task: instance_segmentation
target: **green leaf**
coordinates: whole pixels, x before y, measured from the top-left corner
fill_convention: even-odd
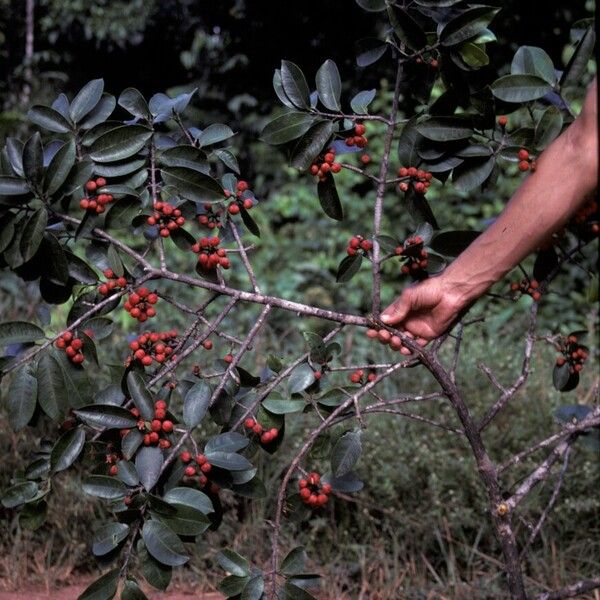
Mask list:
[[[274,414],[289,414],[302,411],[306,405],[303,400],[281,399],[272,399],[268,398],[262,402],[263,407]]]
[[[357,93],[352,99],[350,103],[352,109],[354,113],[359,114],[368,114],[368,105],[372,102],[375,97],[376,93],[375,88],[370,90],[365,90]]]
[[[269,122],[262,131],[260,139],[265,143],[274,145],[286,143],[302,136],[312,125],[317,120],[315,116],[300,112],[287,112]]]
[[[172,567],[162,564],[151,556],[148,552],[143,540],[139,540],[137,544],[137,552],[141,573],[149,584],[158,589],[165,590],[168,586],[171,580],[172,572]]]
[[[128,175],[132,173],[137,172],[141,169],[146,166],[146,157],[142,157],[136,159],[113,163],[97,164],[94,167],[94,173],[99,176],[108,177],[118,177]]]
[[[340,201],[333,175],[329,172],[327,172],[324,179],[319,181],[317,185],[318,196],[322,208],[326,215],[333,219],[340,221],[344,218],[343,208]]]
[[[208,514],[214,512],[214,508],[210,499],[207,495],[200,491],[189,487],[177,487],[169,490],[164,496],[164,500],[171,504],[187,506],[195,509],[204,514]]]
[[[549,106],[544,112],[536,126],[535,133],[535,139],[534,144],[536,149],[543,150],[561,133],[563,125],[563,117],[561,112],[556,106]]]
[[[251,578],[249,576],[241,577],[233,575],[229,575],[219,582],[218,587],[219,591],[223,593],[228,598],[239,598],[245,586]]]
[[[0,346],[11,344],[33,342],[44,337],[44,331],[39,327],[31,323],[20,321],[13,321],[9,322],[0,323]]]
[[[405,124],[398,141],[398,156],[400,164],[406,167],[414,166],[418,166],[421,160],[418,154],[418,149],[422,144],[424,139],[417,129],[417,116],[415,115]]]
[[[260,237],[260,230],[257,224],[252,217],[248,211],[242,206],[240,209],[240,215],[245,226],[251,233],[257,237]]]
[[[459,15],[452,19],[444,25],[439,35],[440,43],[445,46],[450,46],[458,44],[467,40],[477,35],[488,26],[500,9],[487,6],[480,6],[462,11]]]
[[[64,254],[66,258],[68,266],[68,275],[79,282],[92,285],[97,283],[98,277],[95,272],[84,260],[73,254],[63,249]]]
[[[308,110],[310,107],[310,92],[304,75],[298,66],[291,62],[283,60],[281,63],[281,80],[284,92],[289,100],[298,108]]]
[[[453,170],[452,179],[454,185],[461,191],[467,192],[483,184],[491,174],[495,165],[495,156],[487,158],[466,160]]]
[[[388,44],[377,38],[364,38],[356,41],[356,63],[359,67],[364,68],[373,64],[379,60],[384,55],[388,48]]]
[[[184,536],[196,536],[207,530],[211,523],[210,519],[203,513],[195,508],[183,505],[176,505],[172,507],[176,510],[173,515],[159,514],[154,515],[158,520],[169,527],[174,533]]]
[[[103,79],[96,79],[89,82],[80,90],[71,103],[69,110],[70,116],[73,122],[78,123],[84,117],[94,109],[99,102],[102,96],[104,88],[104,83]]]
[[[293,153],[290,165],[300,170],[305,170],[309,168],[315,158],[323,149],[329,140],[334,131],[334,124],[328,120],[318,122],[309,129],[299,141]]]
[[[562,392],[566,392],[571,391],[576,388],[579,382],[579,373],[570,373],[570,364],[567,362],[560,366],[555,364],[553,371],[553,384],[556,390]]]
[[[92,541],[92,551],[95,556],[102,556],[114,550],[128,535],[129,531],[129,527],[127,524],[114,522],[103,526],[95,532]]]
[[[531,75],[539,77],[551,85],[555,84],[557,80],[553,63],[548,54],[540,48],[529,46],[522,46],[516,52],[511,64],[511,74],[516,75]]]
[[[410,15],[406,10],[398,6],[389,6],[387,10],[390,22],[398,39],[409,48],[416,51],[424,48],[427,44],[427,39],[425,33],[421,27]]]
[[[80,455],[85,443],[85,432],[80,428],[75,428],[66,432],[58,439],[53,448],[51,453],[50,462],[52,470],[55,473],[62,471],[70,467]]]
[[[97,125],[105,122],[115,109],[116,101],[115,97],[107,93],[103,93],[100,100],[94,109],[86,116],[84,120],[80,122],[79,127],[85,130],[91,129]]]
[[[341,81],[339,72],[337,66],[334,61],[327,59],[321,66],[317,72],[316,77],[316,85],[319,98],[323,105],[328,109],[334,111],[341,111],[340,99],[341,93]]]
[[[222,200],[224,196],[223,189],[216,180],[205,174],[189,168],[181,167],[169,167],[161,170],[162,176],[166,185],[173,186],[183,197],[200,202]]]
[[[38,529],[45,523],[48,511],[48,504],[42,500],[38,502],[34,501],[23,506],[19,513],[19,524],[25,529],[32,531],[34,531]]]
[[[33,416],[36,407],[37,399],[37,381],[36,377],[32,375],[27,365],[19,368],[14,374],[5,400],[8,412],[8,417],[9,423],[13,431],[18,431],[24,428],[29,422]]]
[[[273,86],[276,93],[279,99],[286,107],[291,108],[295,108],[294,104],[290,100],[285,93],[282,83],[281,73],[281,69],[276,69],[274,73],[273,80]]]
[[[42,409],[52,420],[57,421],[66,413],[68,406],[68,401],[64,379],[61,367],[53,355],[46,352],[39,361],[37,370],[38,388],[38,401]]]
[[[190,559],[185,554],[185,549],[182,542],[177,536],[169,527],[158,521],[153,519],[146,522],[142,530],[142,537],[149,553],[152,556],[161,563],[171,566],[179,566],[184,564]]]
[[[123,455],[129,461],[135,454],[138,449],[141,445],[143,441],[143,434],[137,429],[131,429],[122,439],[121,443],[121,447]]]
[[[84,590],[77,600],[111,600],[116,593],[120,577],[120,568],[117,568],[110,571],[95,581]]]
[[[359,491],[364,487],[364,483],[360,480],[354,471],[351,471],[340,477],[327,477],[323,480],[330,483],[335,491],[346,493],[353,493]]]
[[[348,256],[343,259],[338,266],[336,277],[336,282],[340,283],[344,283],[352,279],[360,269],[362,262],[362,254],[357,254],[353,256]]]
[[[462,253],[480,234],[480,232],[467,230],[458,230],[456,231],[448,231],[437,234],[429,244],[432,250],[446,256],[455,257]]]
[[[26,179],[35,186],[39,185],[43,178],[44,169],[43,168],[43,150],[40,133],[36,132],[26,142],[23,149],[23,169]]]
[[[314,596],[302,588],[293,584],[288,580],[284,585],[284,600],[316,600]]]
[[[362,452],[361,434],[360,431],[349,431],[340,437],[332,449],[331,460],[332,471],[335,477],[340,477],[351,471],[360,456]]]
[[[356,0],[357,4],[362,8],[367,11],[372,12],[380,12],[386,9],[387,5],[386,0]]]
[[[5,249],[9,247],[13,239],[15,231],[16,216],[10,212],[0,217],[0,253],[2,253]]]
[[[141,590],[136,582],[128,579],[125,583],[122,591],[120,600],[148,600],[148,598]]]
[[[288,381],[288,387],[290,394],[300,393],[312,385],[315,382],[314,371],[308,363],[300,363],[292,372]]]
[[[212,394],[210,386],[205,381],[198,381],[187,393],[184,400],[183,411],[183,419],[185,423],[190,429],[196,427],[203,419],[209,407]]]
[[[197,140],[200,148],[206,147],[223,141],[229,139],[235,135],[229,126],[222,124],[212,124],[203,130]]]
[[[89,495],[105,499],[113,500],[123,498],[126,493],[126,487],[121,481],[113,477],[105,475],[90,475],[83,479],[82,484],[82,488],[85,493]]]
[[[575,86],[580,84],[581,76],[586,72],[588,63],[592,55],[595,43],[596,34],[592,25],[586,31],[579,42],[560,79],[560,88],[562,89],[571,86]]]
[[[539,77],[527,75],[506,75],[496,80],[490,87],[494,96],[506,102],[517,103],[526,102],[538,99],[542,97],[553,88],[544,80]]]
[[[140,482],[136,467],[133,463],[127,460],[120,460],[118,463],[118,472],[117,476],[125,485],[130,486],[137,486]]]
[[[41,207],[32,214],[25,223],[20,243],[20,250],[22,258],[26,262],[30,260],[36,253],[42,241],[48,218],[46,207]]]
[[[281,573],[287,576],[300,574],[304,572],[306,560],[306,552],[304,546],[297,546],[288,553],[281,563],[280,568]]]
[[[214,451],[205,451],[205,453],[208,460],[212,465],[229,471],[243,471],[252,468],[252,464],[244,457],[238,454],[232,452]]]
[[[110,404],[91,404],[73,412],[77,417],[89,426],[97,428],[120,429],[126,429],[135,427],[137,422],[136,417],[132,415],[130,411],[124,408]]]
[[[1,504],[6,508],[14,508],[31,500],[38,494],[38,485],[33,482],[22,482],[24,483],[19,483],[7,489],[3,494],[0,499]]]
[[[139,200],[135,198],[124,198],[112,205],[112,206],[106,215],[105,224],[105,229],[127,229],[131,228],[131,222],[139,213],[140,215],[141,208]]]
[[[473,135],[473,128],[470,119],[466,119],[461,117],[442,117],[432,117],[416,125],[417,132],[426,138],[440,142],[467,139]]]
[[[67,119],[57,111],[50,107],[41,105],[34,105],[29,110],[27,114],[28,119],[34,124],[53,132],[60,133],[66,133],[71,131],[71,125]]]
[[[150,491],[156,484],[160,476],[164,461],[162,450],[157,446],[143,446],[137,453],[135,459],[135,466],[142,484],[147,491]]]
[[[246,447],[249,443],[249,439],[245,436],[237,432],[229,431],[210,438],[205,445],[205,451],[208,452],[216,451],[231,452],[236,452]]]
[[[265,585],[264,579],[262,575],[257,575],[249,580],[245,586],[242,592],[240,600],[261,600],[264,591]]]
[[[226,548],[218,553],[216,556],[217,561],[223,570],[237,577],[244,577],[250,575],[250,565],[248,560],[233,550]]]
[[[118,104],[134,116],[140,118],[147,120],[151,120],[151,114],[147,103],[142,94],[136,89],[131,87],[125,89],[120,95],[118,99]]]
[[[123,125],[110,130],[100,136],[94,141],[89,149],[89,156],[93,161],[101,163],[113,162],[128,158],[134,155],[144,147],[146,143],[152,136],[153,132],[145,127],[140,125]]]
[[[475,69],[480,68],[489,64],[489,58],[485,51],[477,45],[471,42],[466,42],[459,47],[458,52],[464,62],[469,66]]]
[[[147,388],[146,383],[142,375],[135,371],[130,371],[127,375],[127,387],[134,403],[140,412],[141,417],[146,420],[152,420],[154,417],[154,402],[151,394]]]
[[[73,139],[69,139],[58,151],[52,159],[45,173],[43,187],[48,195],[54,195],[66,180],[76,160],[76,154],[75,143]]]
[[[15,177],[5,176],[0,176],[0,196],[6,196],[21,195],[29,193],[30,191],[28,183],[23,179]]]

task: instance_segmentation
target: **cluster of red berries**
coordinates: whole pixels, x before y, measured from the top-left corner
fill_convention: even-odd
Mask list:
[[[86,193],[85,197],[81,199],[79,204],[81,208],[91,213],[102,214],[105,210],[105,206],[114,201],[113,195],[105,193],[97,194],[95,193],[97,189],[106,185],[106,180],[100,177],[95,180],[91,180],[87,181],[84,187]]]
[[[124,305],[125,310],[128,311],[131,316],[141,322],[145,322],[147,319],[155,316],[156,312],[153,306],[158,302],[158,294],[151,292],[147,287],[140,287],[128,296],[128,299]]]
[[[520,282],[512,282],[510,285],[510,290],[513,292],[519,292],[522,294],[527,294],[531,296],[535,302],[540,300],[542,296],[541,292],[539,290],[540,285],[538,281],[534,279],[530,280],[525,278]]]
[[[198,220],[199,224],[207,227],[211,230],[222,226],[221,217],[223,211],[219,210],[213,211],[212,204],[206,202],[203,206],[205,213],[198,215]]]
[[[349,241],[346,251],[349,256],[354,256],[359,253],[364,253],[371,251],[373,247],[372,241],[365,239],[359,235],[354,235]]]
[[[373,382],[377,377],[376,373],[372,372],[368,373],[365,380],[365,373],[363,369],[357,369],[350,374],[349,378],[352,383],[359,384],[363,384],[367,382]]]
[[[154,360],[159,364],[164,362],[172,353],[174,348],[177,344],[176,339],[178,331],[174,329],[166,332],[144,332],[129,344],[132,354],[125,363],[127,367],[134,359],[144,366],[150,366]]]
[[[424,239],[420,236],[410,237],[405,241],[404,246],[397,246],[394,253],[398,256],[402,256],[405,260],[405,264],[401,268],[401,272],[404,274],[412,273],[414,275],[418,274],[427,268],[428,260],[428,253],[424,248]]]
[[[219,248],[220,243],[220,239],[216,237],[209,238],[203,237],[195,244],[191,248],[194,253],[198,254],[198,262],[202,270],[207,271],[215,270],[219,266],[225,269],[230,268],[230,261],[227,257],[227,251],[223,248]]]
[[[410,181],[402,181],[399,185],[399,190],[403,192],[407,192],[411,184],[415,191],[420,194],[425,194],[431,184],[432,174],[422,169],[418,169],[415,167],[401,167],[398,171],[398,176],[402,178],[408,177]]]
[[[518,168],[520,171],[525,172],[529,170],[534,171],[536,170],[536,162],[531,157],[529,153],[526,149],[522,148],[517,153],[518,160],[519,158]]]
[[[327,502],[332,491],[332,487],[329,483],[321,484],[321,478],[320,474],[316,472],[312,472],[305,478],[300,479],[298,484],[300,497],[303,502],[314,508],[324,506]]]
[[[143,438],[143,442],[145,446],[157,445],[163,449],[167,449],[171,447],[171,441],[165,436],[172,432],[174,428],[173,422],[167,418],[167,403],[163,400],[157,400],[154,405],[154,418],[150,421],[146,421],[140,417],[140,412],[136,407],[132,408],[130,412],[138,418],[137,427],[140,431],[145,432]]]
[[[204,454],[197,454],[194,458],[189,451],[185,450],[180,454],[180,458],[183,463],[187,465],[184,470],[184,479],[186,483],[191,483],[196,475],[199,475],[197,482],[203,489],[209,482],[207,475],[212,469],[212,465]],[[211,493],[218,493],[220,487],[216,484],[212,482],[210,489]],[[198,468],[192,464],[190,464],[193,460],[198,466]]]
[[[55,342],[55,346],[60,349],[64,349],[67,356],[72,363],[77,364],[81,364],[84,360],[84,356],[82,352],[83,344],[83,340],[74,336],[72,332],[68,331],[60,336]]]
[[[400,351],[404,346],[400,337],[396,335],[392,335],[388,330],[384,329],[378,329],[371,328],[366,330],[366,335],[371,339],[376,339],[383,345],[389,345],[392,350],[396,351]]]
[[[583,207],[576,212],[573,218],[573,224],[577,226],[581,226],[583,225],[588,227],[590,232],[597,235],[600,231],[600,226],[598,222],[598,203],[596,199],[592,199],[586,203]]]
[[[418,64],[425,64],[429,65],[432,69],[437,69],[439,65],[439,61],[435,58],[433,58],[425,59],[419,56],[418,56],[415,61]]]
[[[324,180],[328,172],[337,173],[341,171],[342,167],[340,163],[336,161],[336,153],[335,148],[331,147],[323,154],[318,156],[314,161],[310,167],[310,173],[322,181]]]
[[[355,146],[359,148],[365,148],[368,144],[368,139],[365,135],[366,131],[366,125],[362,123],[357,123],[354,127],[354,131],[355,135],[347,137],[345,141],[346,146],[350,147]],[[360,161],[365,165],[369,164],[372,161],[370,155],[365,153],[360,156]]]
[[[127,281],[125,277],[118,277],[114,274],[113,270],[109,268],[103,271],[103,275],[106,277],[107,281],[99,285],[98,290],[100,294],[104,295],[108,295],[112,291],[116,289],[121,289],[126,287]]]
[[[149,226],[158,226],[160,236],[165,238],[170,236],[171,232],[181,227],[185,223],[185,219],[182,215],[181,210],[166,202],[159,201],[154,203],[154,213],[146,219]]]
[[[111,453],[106,454],[106,463],[109,465],[108,470],[108,474],[115,477],[118,473],[118,467],[117,463],[122,457],[118,454],[114,452],[109,452]]]
[[[254,203],[250,192],[250,196],[244,193],[248,191],[249,187],[247,182],[243,180],[239,180],[236,185],[235,199],[229,203],[227,211],[232,215],[240,214],[239,213],[242,207],[246,210],[250,210],[253,207]],[[224,193],[226,198],[230,198],[233,194],[229,190],[225,190]]]
[[[569,365],[570,374],[578,373],[583,370],[583,366],[589,355],[589,351],[586,347],[579,344],[575,335],[570,335],[562,340],[557,349],[562,353],[556,360],[556,365],[560,367],[568,363]]]
[[[268,430],[264,430],[263,426],[259,423],[253,418],[249,416],[244,422],[244,426],[253,433],[260,437],[260,442],[264,444],[269,443],[278,437],[280,431],[276,428],[272,428]]]

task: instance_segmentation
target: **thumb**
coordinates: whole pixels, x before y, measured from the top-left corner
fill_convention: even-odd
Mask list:
[[[382,312],[381,317],[382,322],[388,325],[395,325],[404,320],[412,308],[412,295],[410,290],[405,290],[399,298],[398,298]]]

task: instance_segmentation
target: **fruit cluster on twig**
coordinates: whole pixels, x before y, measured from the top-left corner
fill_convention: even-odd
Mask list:
[[[299,480],[298,484],[300,497],[303,502],[313,508],[317,508],[323,506],[327,503],[333,487],[327,483],[322,483],[320,474],[316,472],[311,472],[306,477]]]
[[[94,180],[92,179],[87,181],[84,186],[86,196],[80,200],[79,205],[82,209],[92,213],[100,214],[104,212],[106,205],[114,201],[113,195],[108,193],[96,193],[97,189],[105,186],[107,182],[105,178],[101,177]]]

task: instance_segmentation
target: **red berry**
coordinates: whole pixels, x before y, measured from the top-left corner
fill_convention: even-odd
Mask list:
[[[163,400],[156,400],[154,404],[155,409],[161,409],[166,410],[167,406],[166,402]]]
[[[306,488],[302,488],[299,493],[302,500],[306,502],[310,497],[311,496],[311,492],[310,489]]]
[[[240,207],[235,203],[231,203],[228,207],[228,212],[232,215],[237,215],[240,211]]]
[[[322,486],[322,491],[323,493],[328,495],[330,494],[332,490],[332,486],[329,484],[327,483]]]
[[[174,427],[174,426],[173,422],[169,420],[166,420],[162,422],[162,430],[167,433],[172,432]]]
[[[111,465],[111,467],[109,469],[109,474],[112,476],[116,476],[118,473],[118,466],[116,465]]]
[[[356,124],[354,128],[355,134],[359,136],[363,136],[366,132],[366,128],[364,124]]]
[[[263,430],[262,426],[258,423],[255,423],[252,429],[253,429],[253,432],[258,435],[262,434]]]
[[[370,155],[366,154],[362,154],[360,158],[361,162],[366,165],[370,163],[371,162],[371,158]]]
[[[518,153],[518,158],[521,160],[527,160],[529,157],[529,152],[525,149],[520,149]]]
[[[205,340],[202,344],[205,349],[207,350],[211,350],[213,346],[213,344],[211,340]]]
[[[79,353],[72,357],[71,360],[74,364],[80,364],[84,361],[84,357],[82,353]]]
[[[184,471],[184,474],[189,477],[191,477],[195,475],[196,473],[196,468],[190,465],[191,466],[186,467]]]
[[[253,428],[255,424],[255,420],[252,418],[247,418],[244,422],[244,426],[249,429]]]
[[[150,441],[152,444],[156,444],[158,442],[159,438],[159,437],[158,433],[153,431],[154,432],[149,433]]]
[[[200,468],[201,471],[205,474],[209,473],[211,471],[212,467],[212,466],[209,462],[205,462],[207,463],[202,464]]]
[[[508,122],[508,118],[506,116],[502,115],[503,116],[499,116],[497,121],[498,123],[501,127],[505,127],[506,126]]]
[[[188,451],[183,451],[180,455],[181,460],[185,463],[189,463],[192,457],[190,452]]]
[[[306,479],[300,479],[299,482],[299,487],[300,489],[305,488],[308,486],[308,483]]]
[[[98,187],[102,187],[106,185],[106,179],[102,177],[98,177],[95,182],[97,186]]]
[[[85,187],[85,188],[88,192],[92,192],[96,190],[97,189],[97,185],[95,181],[89,180],[91,181],[86,182]]]
[[[523,160],[519,162],[518,166],[519,170],[523,172],[528,171],[530,167],[529,163],[525,160]]]
[[[232,363],[234,359],[233,355],[231,354],[226,354],[223,358],[224,361],[228,363]]]

